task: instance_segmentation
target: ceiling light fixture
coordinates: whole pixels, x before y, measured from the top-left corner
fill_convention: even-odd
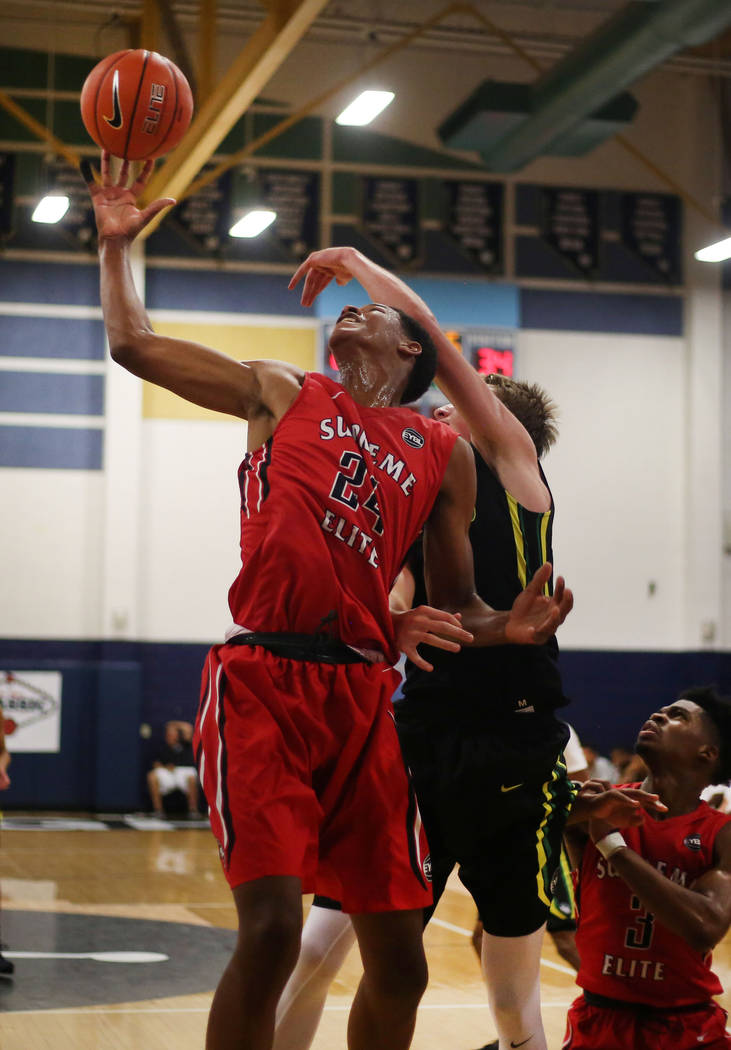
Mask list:
[[[695,252],[694,256],[697,260],[707,262],[719,262],[731,258],[731,236]]]
[[[64,195],[54,194],[44,196],[37,205],[31,216],[33,222],[52,224],[58,223],[68,210],[70,201],[68,196]]]
[[[394,92],[375,90],[365,90],[336,117],[336,123],[340,125],[357,126],[363,126],[368,124],[377,116],[391,103],[395,96]]]
[[[240,218],[229,230],[229,235],[233,237],[246,238],[253,238],[258,236],[274,222],[277,216],[275,211],[267,209],[252,209]]]

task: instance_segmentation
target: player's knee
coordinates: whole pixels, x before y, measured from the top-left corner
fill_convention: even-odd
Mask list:
[[[406,958],[402,956],[383,959],[368,969],[367,976],[372,988],[381,998],[399,1001],[406,1006],[416,1006],[424,994],[428,981],[428,970],[424,952],[413,952]]]
[[[261,965],[266,966],[269,960],[275,960],[279,964],[286,962],[294,966],[299,952],[301,931],[301,917],[292,910],[270,906],[261,906],[240,926],[237,950],[243,952],[250,958],[257,959]]]

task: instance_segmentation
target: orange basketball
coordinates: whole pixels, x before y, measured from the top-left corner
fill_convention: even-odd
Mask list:
[[[83,122],[92,139],[101,147],[116,157],[132,160],[144,160],[162,155],[170,151],[179,143],[189,126],[193,110],[192,94],[186,78],[174,63],[158,53],[141,49],[130,49],[111,54],[98,63],[87,77],[82,89],[80,102]]]

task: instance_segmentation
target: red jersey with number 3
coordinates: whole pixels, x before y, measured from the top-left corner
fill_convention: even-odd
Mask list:
[[[341,385],[324,376],[308,372],[300,392],[266,444],[247,454],[240,468],[242,568],[228,595],[234,622],[248,630],[313,633],[320,629],[354,647],[380,651],[391,664],[397,657],[387,596],[409,549],[431,511],[457,436],[447,426],[420,416],[410,409],[365,407],[355,402]]]
[[[613,868],[589,841],[584,852],[579,881],[579,918],[576,941],[581,960],[577,983],[588,991],[614,999],[665,1007],[674,1007],[705,1001],[722,992],[722,986],[711,968],[711,953],[702,954],[692,948],[685,940],[662,925],[643,905]],[[690,889],[695,880],[714,866],[714,845],[717,834],[731,819],[702,802],[692,813],[657,821],[646,814],[642,826],[621,829],[627,845],[671,881]]]

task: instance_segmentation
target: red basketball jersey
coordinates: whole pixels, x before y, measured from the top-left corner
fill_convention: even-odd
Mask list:
[[[341,385],[322,375],[308,372],[301,391],[265,445],[247,454],[240,468],[242,568],[229,593],[229,604],[235,623],[250,630],[313,633],[326,624],[326,632],[357,648],[381,651],[390,663],[397,659],[387,595],[412,544],[434,504],[456,437],[449,428],[407,409],[364,407],[356,403]]]
[[[681,937],[661,925],[589,841],[584,852],[579,881],[579,919],[576,940],[581,960],[577,983],[589,991],[611,998],[663,1007],[678,1006],[705,1001],[723,990],[711,968],[711,953],[702,954],[696,951]],[[714,866],[714,844],[717,833],[731,818],[702,803],[691,813],[658,821],[646,815],[642,826],[621,829],[627,845],[672,881],[689,888],[697,878]]]

